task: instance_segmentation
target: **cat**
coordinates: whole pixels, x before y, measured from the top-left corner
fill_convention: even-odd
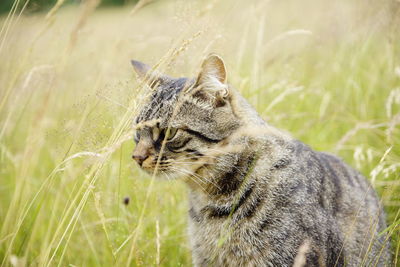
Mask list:
[[[134,122],[136,130],[134,138],[136,145],[132,158],[148,173],[172,179],[181,179],[187,183],[189,190],[189,234],[194,266],[293,266],[296,257],[305,259],[305,266],[391,266],[390,241],[388,235],[381,232],[386,228],[384,212],[374,190],[364,177],[335,156],[327,153],[317,152],[288,134],[267,124],[238,92],[228,84],[225,64],[218,55],[211,54],[203,61],[199,75],[195,79],[183,78],[173,78],[153,70],[146,64],[133,60],[132,64],[141,80],[145,80],[151,89],[149,98],[143,105]]]

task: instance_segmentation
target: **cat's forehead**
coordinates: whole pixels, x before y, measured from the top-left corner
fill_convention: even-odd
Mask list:
[[[171,116],[174,108],[178,99],[179,94],[180,94],[189,80],[186,78],[181,78],[177,79],[172,79],[164,83],[159,85],[152,93],[148,100],[143,106],[141,110],[135,120],[135,124],[138,124],[146,122],[155,122],[162,123],[167,121]]]

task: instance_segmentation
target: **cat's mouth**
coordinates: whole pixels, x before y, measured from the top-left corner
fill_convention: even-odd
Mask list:
[[[176,159],[170,159],[163,157],[159,160],[157,156],[150,156],[142,162],[137,164],[149,175],[154,175],[158,178],[167,178],[167,180],[184,178],[188,176],[192,176],[195,175],[197,169],[198,169],[205,163],[199,158],[188,160],[187,158],[186,160],[178,158]]]
[[[168,165],[166,160],[164,159],[160,159],[159,161],[158,157],[154,156],[150,156],[143,161],[144,162],[138,163],[141,168],[142,169],[148,173],[150,174],[154,174],[159,175],[160,173],[167,172],[168,170]]]

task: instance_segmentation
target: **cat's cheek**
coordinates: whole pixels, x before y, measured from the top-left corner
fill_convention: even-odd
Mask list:
[[[149,156],[144,162],[143,160],[142,167],[143,169],[147,171],[151,171],[154,170],[154,165],[155,157],[153,156]]]

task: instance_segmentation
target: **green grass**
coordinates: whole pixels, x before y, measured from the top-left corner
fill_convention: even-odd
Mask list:
[[[156,2],[130,13],[132,8],[93,10],[90,5],[80,9],[73,7],[56,10],[46,18],[44,14],[0,17],[0,137],[0,263],[5,266],[23,264],[45,266],[188,266],[191,262],[187,231],[187,193],[183,182],[155,180],[140,172],[130,157],[133,147],[130,122],[145,95],[134,75],[129,62],[133,57],[153,65],[160,63],[160,68],[173,76],[194,76],[204,55],[214,51],[223,56],[228,66],[228,79],[257,109],[266,120],[316,149],[336,153],[370,179],[382,198],[387,214],[394,252],[400,264],[400,53],[399,4],[386,1],[365,4],[361,1],[289,1],[214,1],[202,2],[176,1]],[[125,196],[130,198],[129,206],[122,203]]]

